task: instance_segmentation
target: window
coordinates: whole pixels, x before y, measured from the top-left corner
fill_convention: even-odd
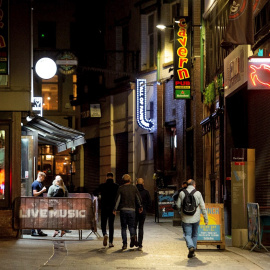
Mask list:
[[[39,48],[56,48],[56,23],[54,22],[39,22],[38,25],[38,44]]]
[[[151,134],[142,134],[141,137],[141,161],[152,160],[153,158],[153,135]]]
[[[8,84],[8,75],[0,75],[0,86],[7,86]]]
[[[171,155],[172,165],[172,169],[175,169],[176,167],[176,157],[177,141],[176,129],[177,128],[173,127],[171,129]]]
[[[9,203],[9,192],[10,188],[9,183],[10,182],[9,175],[9,126],[5,125],[0,125],[0,206],[7,207]]]
[[[43,146],[39,146],[38,167],[38,171],[42,171],[46,173],[46,178],[44,181],[44,185],[50,186],[52,182],[56,175],[61,175],[66,185],[68,186],[67,182],[70,175],[76,171],[75,166],[75,162],[71,159],[70,150],[70,149],[61,152],[56,154],[54,152],[54,147],[50,145],[41,145]]]
[[[46,80],[43,79],[42,82],[42,90],[43,106],[43,110],[51,110],[56,111],[59,109],[58,98],[59,93],[58,92],[58,77],[56,74],[53,78]]]

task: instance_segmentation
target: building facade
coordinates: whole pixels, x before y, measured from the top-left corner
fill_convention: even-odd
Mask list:
[[[67,60],[63,54],[67,52],[72,55],[70,38],[76,30],[74,26],[76,5],[73,1],[58,1],[47,5],[47,1],[1,1],[1,36],[0,113],[0,226],[0,237],[17,237],[19,232],[13,229],[13,221],[17,198],[24,196],[31,196],[31,184],[35,180],[38,171],[45,171],[47,175],[46,181],[44,183],[47,188],[51,185],[55,174],[61,174],[67,186],[83,186],[83,152],[84,134],[75,129],[76,108],[70,105],[70,95],[76,95],[76,73],[70,72],[73,67],[59,64],[56,70],[56,75],[52,78],[40,79],[35,68],[38,60],[43,57],[51,57],[54,61],[61,60]],[[43,102],[38,99],[43,97]]]
[[[150,190],[153,200],[156,189],[160,187],[178,188],[184,180],[191,178],[196,179],[198,188],[204,193],[203,173],[201,158],[203,153],[200,121],[202,117],[201,84],[202,77],[196,75],[201,73],[202,66],[200,59],[201,50],[200,39],[200,27],[202,16],[200,10],[201,1],[196,1],[190,6],[188,1],[181,2],[177,1],[130,1],[123,3],[123,1],[108,1],[105,12],[106,27],[104,33],[105,47],[104,66],[97,68],[91,68],[87,71],[99,73],[102,79],[103,97],[81,105],[82,110],[81,118],[82,130],[86,135],[87,143],[85,147],[90,154],[93,150],[97,154],[85,156],[85,161],[88,165],[85,171],[87,191],[91,192],[100,182],[104,182],[106,173],[110,171],[115,173],[116,181],[120,183],[123,174],[129,173],[134,181],[139,177],[145,178],[145,187]],[[161,23],[168,25],[173,25],[177,16],[191,17],[190,24],[190,40],[192,40],[192,51],[190,55],[191,99],[175,99],[173,74],[174,60],[173,29],[169,28],[161,32],[156,26]],[[91,116],[91,102],[99,104],[101,115],[100,119]],[[157,184],[153,174],[162,174],[162,184]],[[83,96],[85,84],[78,91],[78,97]],[[98,154],[100,159],[95,159]]]

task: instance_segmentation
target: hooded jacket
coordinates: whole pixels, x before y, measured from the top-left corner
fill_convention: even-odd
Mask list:
[[[136,186],[139,191],[140,195],[141,195],[142,201],[143,210],[142,214],[146,214],[147,210],[150,210],[151,208],[152,203],[149,191],[145,189],[143,185],[141,184],[137,184]]]
[[[104,210],[113,211],[113,210],[115,203],[116,196],[119,186],[118,184],[114,183],[114,181],[112,178],[108,178],[105,183],[100,184],[98,188],[93,192],[94,196],[98,196],[100,193],[101,197],[100,206],[101,206],[101,210]]]

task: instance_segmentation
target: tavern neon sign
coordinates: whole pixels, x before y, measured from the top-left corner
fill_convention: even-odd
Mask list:
[[[248,89],[252,90],[259,89],[266,89],[270,90],[270,58],[252,58],[249,60],[248,67]]]
[[[140,127],[144,129],[151,130],[152,126],[153,128],[153,123],[151,119],[146,119],[146,80],[144,79],[137,79],[137,95],[136,99],[137,115],[137,122]]]
[[[174,27],[174,98],[179,99],[179,98],[186,99],[190,98],[191,85],[190,72],[190,51],[191,53],[190,44],[190,36],[189,32],[188,27],[187,17],[183,17],[178,20],[178,22]]]

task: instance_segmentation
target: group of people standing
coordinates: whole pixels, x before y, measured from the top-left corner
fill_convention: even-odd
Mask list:
[[[132,185],[132,180],[129,174],[122,175],[122,185],[120,186],[113,181],[113,173],[107,173],[107,178],[106,183],[100,184],[98,188],[93,192],[94,196],[101,195],[101,227],[103,235],[103,245],[107,246],[108,235],[106,229],[108,221],[109,225],[109,247],[113,247],[114,227],[114,221],[117,209],[120,213],[121,233],[123,245],[122,250],[127,249],[127,227],[130,234],[130,246],[132,249],[135,245],[140,250],[142,250],[142,244],[144,231],[143,231],[146,214],[146,210],[151,208],[151,198],[148,190],[144,189],[144,180],[138,177],[136,186]]]
[[[49,188],[48,190],[47,197],[68,197],[68,191],[61,176],[57,175],[54,180],[52,184]],[[43,197],[43,193],[47,191],[46,187],[41,183],[45,180],[46,174],[43,172],[39,172],[37,178],[32,184],[32,196],[37,197]],[[47,234],[46,234],[39,229],[32,229],[31,232],[31,236],[47,236]],[[60,231],[57,228],[52,236],[54,237],[59,234]],[[67,231],[63,230],[62,229],[60,236],[62,237]]]
[[[144,188],[144,182],[143,178],[137,178],[136,186],[132,185],[132,180],[129,174],[124,174],[122,178],[122,185],[115,184],[113,172],[108,172],[106,178],[106,182],[99,185],[97,189],[93,192],[94,197],[101,195],[101,228],[103,236],[103,247],[107,245],[109,239],[109,248],[114,247],[113,241],[114,239],[114,224],[116,211],[120,211],[121,234],[123,243],[122,250],[127,249],[127,227],[130,234],[130,247],[138,246],[138,250],[142,250],[142,246],[144,231],[144,225],[146,217],[146,210],[150,209],[152,203],[149,191]],[[196,190],[196,183],[193,179],[183,182],[182,188],[173,196],[176,203],[177,208],[181,210],[182,228],[187,247],[189,251],[188,258],[195,258],[195,251],[197,247],[198,229],[199,227],[201,212],[204,219],[205,225],[208,225],[208,217],[203,198],[201,193]],[[47,197],[68,197],[68,192],[62,178],[58,174],[53,182],[48,191]],[[43,172],[39,172],[37,178],[32,185],[32,197],[42,196],[46,189],[42,183],[47,175]],[[191,215],[186,213],[183,209],[185,203],[185,199],[189,194],[193,194],[196,209]],[[48,236],[40,229],[32,229],[31,236]],[[53,237],[59,234],[59,230],[56,228]],[[109,226],[109,236],[107,233],[107,222]],[[67,232],[62,230],[61,237]]]

